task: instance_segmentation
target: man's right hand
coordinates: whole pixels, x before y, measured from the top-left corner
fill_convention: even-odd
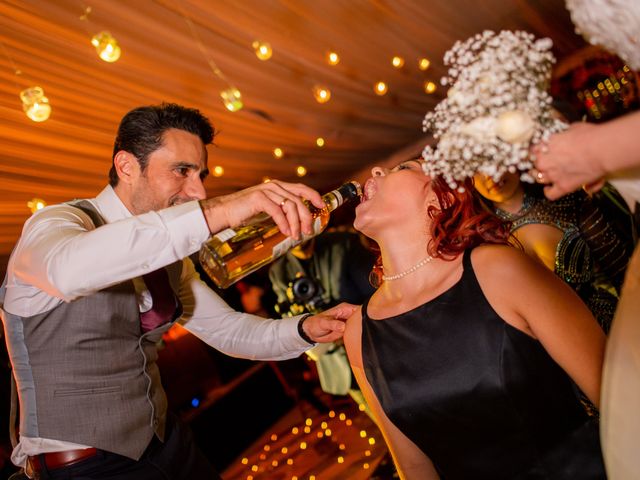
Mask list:
[[[302,184],[273,180],[231,194],[199,201],[208,226],[211,233],[216,233],[226,228],[234,228],[257,213],[264,212],[273,218],[282,233],[297,239],[300,237],[300,233],[312,234],[312,219],[309,210],[302,200],[307,200],[320,209],[325,206],[318,192]]]

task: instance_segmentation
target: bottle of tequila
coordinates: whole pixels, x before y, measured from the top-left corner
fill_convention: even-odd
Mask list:
[[[325,206],[322,210],[308,203],[313,219],[312,228],[313,232],[309,235],[303,235],[297,240],[286,236],[281,232],[272,218],[263,212],[253,216],[241,226],[224,230],[213,236],[203,244],[199,254],[202,267],[220,288],[226,288],[263,266],[283,255],[291,248],[321,233],[328,224],[330,213],[345,202],[361,197],[362,193],[360,183],[351,181],[322,196]]]

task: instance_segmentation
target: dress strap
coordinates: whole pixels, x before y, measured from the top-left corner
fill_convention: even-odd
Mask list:
[[[463,271],[464,269],[463,275],[464,277],[465,272],[469,272],[473,271],[473,270],[470,257],[473,250],[472,248],[469,248],[464,250],[463,255]]]

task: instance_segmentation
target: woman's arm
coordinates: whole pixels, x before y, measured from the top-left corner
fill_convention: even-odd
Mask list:
[[[546,147],[539,145],[532,149],[536,157],[535,166],[551,184],[545,188],[545,194],[549,199],[554,200],[585,185],[590,185],[608,175],[614,175],[626,170],[633,170],[636,175],[640,166],[640,112],[634,112],[601,124],[575,123],[566,131],[552,135]]]
[[[474,268],[482,289],[493,308],[506,322],[538,339],[553,359],[559,364],[597,407],[599,403],[605,337],[603,332],[586,306],[572,289],[552,273],[515,248],[499,246],[484,246],[473,251],[472,258]]]
[[[344,337],[344,342],[353,372],[378,427],[381,431],[392,455],[399,475],[402,480],[439,480],[439,476],[429,458],[391,422],[384,412],[373,390],[368,382],[362,365],[361,344],[361,311],[357,310],[347,322],[347,326]]]

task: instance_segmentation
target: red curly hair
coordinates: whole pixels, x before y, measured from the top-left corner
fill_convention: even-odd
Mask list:
[[[488,211],[481,201],[479,195],[476,191],[472,179],[467,179],[459,185],[465,190],[452,189],[442,177],[433,177],[431,186],[438,200],[440,208],[433,206],[428,207],[428,215],[432,221],[431,228],[431,239],[427,248],[429,254],[435,258],[441,258],[445,260],[453,260],[466,250],[485,243],[509,245],[511,224],[502,220]],[[382,282],[382,259],[379,255],[370,276],[370,283],[377,288]]]

